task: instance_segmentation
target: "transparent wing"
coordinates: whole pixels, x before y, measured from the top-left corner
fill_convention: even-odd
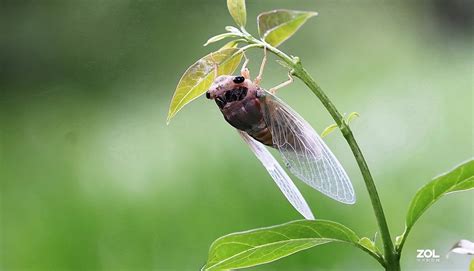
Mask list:
[[[264,145],[250,137],[247,133],[238,130],[238,132],[267,170],[285,196],[295,209],[304,216],[307,220],[314,220],[314,216],[305,200],[291,179],[288,175]]]
[[[274,146],[281,154],[286,165],[293,174],[312,187],[332,198],[344,203],[351,204],[355,202],[355,194],[351,183],[345,171],[339,162],[320,137],[308,123],[304,119],[281,100],[268,92],[261,98],[266,100],[262,103],[264,107],[263,111],[266,124],[270,127]]]

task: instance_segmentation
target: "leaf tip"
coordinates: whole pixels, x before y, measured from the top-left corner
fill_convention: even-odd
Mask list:
[[[167,126],[170,124],[172,117],[173,119],[174,114],[171,113],[171,110],[168,114],[167,118],[166,119],[166,124]]]
[[[349,124],[355,119],[361,116],[360,115],[358,112],[353,112],[349,114],[346,119],[346,123]]]
[[[227,4],[228,10],[230,14],[234,20],[237,25],[241,27],[245,27],[246,23],[247,16],[246,11],[246,5],[245,0],[227,0]]]
[[[338,127],[337,124],[331,124],[331,125],[324,129],[322,133],[321,132],[321,137],[323,138],[330,134],[331,133]]]
[[[271,11],[260,13],[257,18],[258,29],[260,37],[264,39],[269,44],[276,47],[282,43],[290,37],[310,18],[319,14],[317,12],[282,9],[278,9]]]

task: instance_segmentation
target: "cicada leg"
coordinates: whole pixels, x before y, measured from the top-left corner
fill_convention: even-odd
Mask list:
[[[274,87],[269,89],[268,91],[273,94],[275,94],[277,90],[286,86],[292,83],[294,79],[293,78],[290,71],[289,73],[288,71],[288,77],[289,79],[287,81],[283,82],[280,84]]]
[[[217,78],[218,76],[218,65],[215,61],[214,63],[214,78]]]
[[[246,79],[250,79],[250,73],[248,68],[247,67],[249,60],[246,55],[244,51],[243,53],[243,57],[244,55],[245,60],[242,66],[241,71],[241,75]]]
[[[263,76],[263,72],[267,59],[267,50],[265,46],[264,48],[264,57],[263,57],[258,76],[255,78],[254,83],[257,85],[259,85],[261,81]]]
[[[219,65],[218,65],[217,61],[215,61],[213,53],[211,53],[211,58],[214,68],[214,78],[217,78],[218,76],[218,69]]]

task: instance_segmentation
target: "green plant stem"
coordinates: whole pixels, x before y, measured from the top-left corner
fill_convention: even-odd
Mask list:
[[[401,254],[401,252],[405,243],[406,239],[408,235],[411,230],[411,227],[407,228],[409,227],[405,226],[405,229],[400,238],[401,238],[396,247],[397,256],[400,260]]]
[[[300,64],[293,68],[296,70],[294,72],[295,76],[301,79],[312,91],[320,100],[329,112],[335,121],[349,145],[354,155],[359,167],[366,185],[377,221],[379,227],[384,248],[384,256],[387,264],[386,267],[387,270],[399,270],[399,264],[390,234],[389,230],[379,196],[376,187],[365,159],[356,141],[350,128],[344,120],[343,116],[338,111],[334,105],[329,99],[304,68]]]
[[[275,54],[293,69],[291,73],[304,82],[319,99],[328,111],[338,126],[349,145],[355,157],[363,177],[373,208],[380,232],[383,243],[384,250],[385,270],[400,270],[399,259],[395,250],[378,193],[369,169],[364,157],[356,141],[350,128],[340,113],[331,101],[302,65],[298,57],[291,57],[274,47],[261,40],[258,40],[249,35],[245,37],[249,43],[258,44]]]

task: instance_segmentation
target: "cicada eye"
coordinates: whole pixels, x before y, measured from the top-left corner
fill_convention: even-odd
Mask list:
[[[233,82],[239,84],[245,81],[245,78],[242,76],[236,76],[235,78],[234,76]]]
[[[209,91],[205,91],[207,92],[205,94],[207,99],[210,99],[211,98],[210,95]]]

